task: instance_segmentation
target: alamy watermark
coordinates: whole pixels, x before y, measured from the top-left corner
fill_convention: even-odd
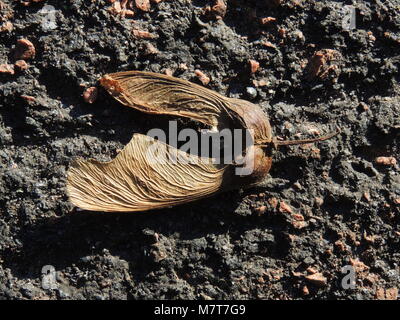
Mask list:
[[[56,12],[57,12],[54,6],[50,5],[45,5],[38,13],[42,16],[41,21],[41,25],[43,30],[47,31],[49,30],[53,30],[57,28],[56,17]]]
[[[349,265],[344,265],[341,270],[342,274],[345,274],[341,281],[341,287],[346,290],[350,289],[354,290],[356,287],[356,272],[353,266]]]
[[[352,30],[356,28],[356,9],[354,6],[350,5],[347,5],[342,8],[342,28],[347,31],[348,31]]]
[[[195,164],[210,161],[216,165],[228,165],[232,164],[236,165],[235,174],[243,176],[252,174],[254,167],[253,131],[249,129],[222,129],[221,131],[203,130],[199,132],[190,128],[186,128],[178,131],[178,125],[177,121],[169,121],[168,134],[163,130],[158,128],[152,129],[147,132],[147,136],[171,146],[166,148],[161,148],[159,144],[152,144],[146,151],[146,158],[149,163],[166,164],[166,163]]]
[[[58,288],[57,281],[57,274],[54,266],[50,265],[46,265],[42,267],[41,272],[41,285],[43,289],[48,290],[54,290]]]

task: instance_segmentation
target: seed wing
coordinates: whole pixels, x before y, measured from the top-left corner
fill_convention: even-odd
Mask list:
[[[73,204],[83,209],[97,211],[117,212],[132,211],[142,211],[163,208],[196,200],[213,194],[220,190],[225,169],[218,168],[212,164],[210,159],[188,154],[148,136],[139,134],[134,134],[133,138],[113,160],[105,163],[94,160],[78,160],[73,163],[68,172],[67,179],[67,191]]]
[[[233,108],[229,102],[229,98],[224,97],[217,93],[208,89],[185,80],[155,73],[136,71],[114,73],[106,75],[100,79],[101,85],[121,103],[147,113],[171,115],[189,118],[215,128],[227,127],[229,122],[240,123],[240,127],[243,127],[242,119]]]

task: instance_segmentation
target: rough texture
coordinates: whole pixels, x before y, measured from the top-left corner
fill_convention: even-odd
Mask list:
[[[164,1],[152,4],[149,13],[137,9],[133,18],[112,14],[109,1],[49,1],[24,5],[9,0],[14,15],[1,16],[2,23],[12,23],[13,28],[0,29],[0,64],[15,64],[14,52],[18,39],[29,39],[37,51],[26,70],[0,74],[0,297],[10,299],[156,299],[172,298],[201,299],[217,298],[330,299],[397,299],[399,283],[400,199],[399,149],[400,107],[399,78],[400,22],[399,1],[352,1],[357,8],[357,28],[349,32],[342,29],[340,1],[266,1],[230,0],[224,17],[207,14],[204,8],[215,5],[215,1]],[[106,73],[133,69],[167,73],[200,83],[194,72],[199,69],[210,78],[208,87],[228,96],[251,99],[268,113],[276,135],[291,139],[298,133],[302,138],[331,131],[337,124],[343,133],[334,139],[311,146],[285,147],[278,151],[269,177],[262,186],[241,192],[231,192],[184,206],[152,213],[112,214],[77,211],[68,204],[65,189],[65,172],[71,160],[78,156],[109,160],[129,141],[133,133],[162,125],[162,121],[120,105],[101,89],[92,105],[85,102],[81,94]],[[58,271],[56,289],[42,289],[41,270],[44,265],[52,265]],[[357,273],[356,289],[342,289],[341,267],[351,264]],[[39,12],[45,4],[55,6],[55,22]],[[375,162],[377,157],[393,157],[398,161],[393,166]],[[155,37],[136,37],[132,29],[150,32]],[[251,73],[249,59],[261,64],[256,73]]]

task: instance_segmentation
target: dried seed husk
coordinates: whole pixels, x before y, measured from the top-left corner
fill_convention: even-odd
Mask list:
[[[116,100],[129,107],[154,115],[165,115],[188,118],[204,124],[214,130],[231,129],[249,129],[253,139],[253,145],[244,147],[242,151],[244,158],[244,166],[252,165],[253,170],[250,175],[241,175],[234,174],[238,164],[214,165],[211,158],[203,158],[189,154],[145,135],[136,134],[124,149],[114,160],[104,163],[92,159],[75,161],[68,170],[67,181],[67,189],[71,202],[82,209],[102,211],[143,211],[168,207],[193,201],[227,190],[242,187],[250,186],[263,180],[270,169],[272,162],[272,152],[277,146],[315,142],[330,137],[295,141],[278,141],[273,139],[270,125],[267,117],[260,107],[247,101],[225,97],[211,90],[184,80],[165,75],[147,72],[131,71],[108,74],[102,77],[99,82]],[[174,156],[176,161],[168,161]],[[190,159],[190,161],[182,161],[178,159]]]
[[[223,183],[224,168],[218,168],[212,164],[209,158],[203,158],[188,154],[146,135],[136,134],[121,152],[111,162],[100,162],[92,159],[88,160],[77,160],[71,164],[67,177],[67,191],[70,199],[73,204],[83,209],[88,210],[112,212],[137,211],[143,211],[168,207],[196,200],[212,195],[219,191]],[[171,157],[183,158],[187,161],[171,161]]]

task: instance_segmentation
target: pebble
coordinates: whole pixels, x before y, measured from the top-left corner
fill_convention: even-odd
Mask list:
[[[246,92],[249,98],[254,99],[257,97],[257,90],[253,87],[247,87],[246,90]]]

